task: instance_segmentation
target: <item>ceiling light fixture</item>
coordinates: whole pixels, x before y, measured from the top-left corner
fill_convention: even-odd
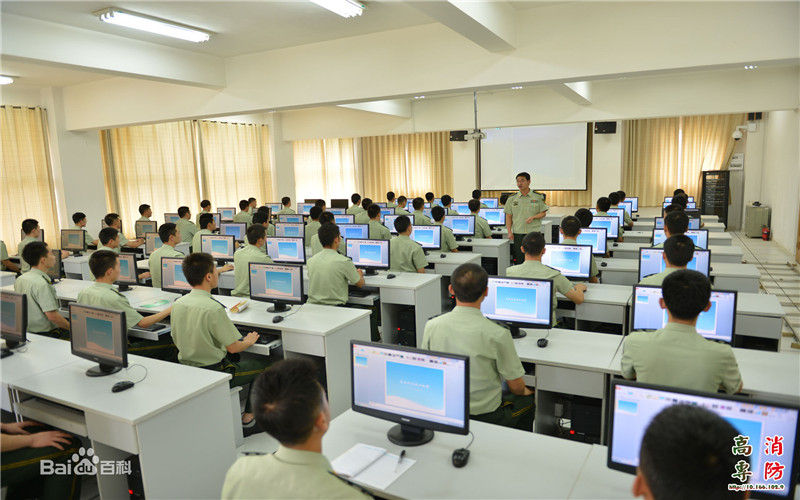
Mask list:
[[[348,18],[362,15],[365,6],[362,4],[353,0],[311,0],[311,2],[331,11],[343,17]]]
[[[514,90],[522,89],[524,87],[520,86],[512,86],[514,87],[510,87]]]
[[[14,80],[11,76],[0,75],[0,85],[6,85],[10,84],[14,82]]]
[[[426,97],[423,95],[421,96],[415,96],[414,99],[423,99]]]
[[[198,43],[210,40],[210,33],[198,29],[168,21],[132,12],[122,10],[115,8],[108,8],[94,13],[101,21],[116,25],[180,39]]]
[[[759,66],[755,65],[745,65],[744,68],[747,69],[755,69]]]

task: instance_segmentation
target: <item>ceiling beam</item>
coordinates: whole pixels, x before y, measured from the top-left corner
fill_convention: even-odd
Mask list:
[[[511,5],[503,1],[469,1],[451,0],[446,2],[436,1],[413,1],[408,3],[422,12],[490,52],[504,52],[514,50],[516,46],[516,11]]]
[[[548,86],[557,93],[577,104],[583,106],[588,106],[592,104],[591,98],[592,82],[586,81],[582,81],[578,82],[554,83]]]
[[[353,109],[368,112],[393,116],[404,118],[412,118],[411,102],[403,99],[396,99],[394,100],[386,100],[347,104],[343,104],[337,105],[340,107]]]

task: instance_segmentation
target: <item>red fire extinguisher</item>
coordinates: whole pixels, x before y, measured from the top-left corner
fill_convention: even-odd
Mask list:
[[[769,241],[770,237],[770,229],[768,226],[764,225],[763,227],[762,225],[762,240],[765,241]]]

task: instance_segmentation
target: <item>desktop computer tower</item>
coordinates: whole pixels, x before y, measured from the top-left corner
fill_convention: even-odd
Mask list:
[[[572,401],[571,410],[571,429],[575,433],[571,433],[574,439],[584,442],[589,443],[599,444],[601,440],[601,423],[602,401],[597,399],[576,396]]]
[[[411,347],[416,347],[416,330],[415,309],[411,306],[400,308],[397,315],[397,341],[399,345]]]
[[[131,473],[127,476],[127,480],[129,497],[132,500],[141,500],[145,499],[143,483],[140,465],[138,455],[131,455],[124,460],[129,462],[131,467]]]

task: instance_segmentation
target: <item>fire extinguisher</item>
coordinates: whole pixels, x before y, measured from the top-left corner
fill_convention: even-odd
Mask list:
[[[763,226],[762,227],[762,240],[765,241],[769,241],[770,237],[770,228],[765,225]]]

